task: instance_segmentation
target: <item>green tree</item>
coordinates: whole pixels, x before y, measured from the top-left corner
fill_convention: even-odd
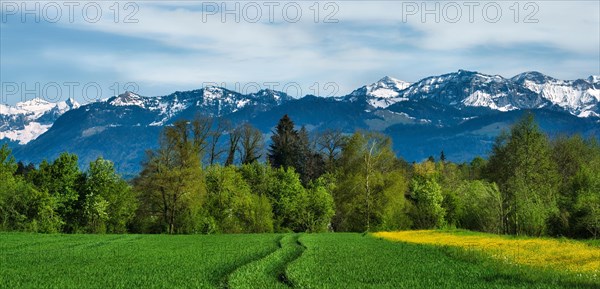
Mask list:
[[[402,209],[397,202],[404,202],[405,188],[397,183],[405,182],[398,171],[398,162],[391,148],[391,140],[382,134],[357,132],[349,138],[342,152],[338,180],[338,185],[334,193],[336,212],[334,226],[336,230],[349,231],[369,231],[384,224],[384,215],[402,214]],[[389,211],[392,206],[397,209],[393,212]]]
[[[0,148],[0,179],[4,182],[12,179],[17,170],[17,164],[13,156],[12,157],[12,152],[9,148],[7,144],[3,144]]]
[[[281,168],[272,170],[272,176],[269,182],[268,195],[273,205],[274,225],[276,231],[291,231],[298,232],[307,231],[303,217],[305,216],[306,205],[308,201],[307,193],[300,180],[300,176],[295,171],[293,167]]]
[[[341,131],[337,130],[327,129],[317,135],[316,145],[317,143],[317,149],[323,156],[325,163],[325,172],[334,173],[338,165],[339,157],[341,153],[342,149],[345,145],[347,138],[343,135]]]
[[[328,231],[331,224],[331,220],[335,213],[334,202],[332,192],[335,190],[336,182],[335,178],[331,174],[327,175],[324,175],[320,177],[313,182],[311,182],[307,190],[307,199],[304,220],[306,231],[313,232],[323,232]]]
[[[551,216],[555,215],[558,211],[557,204],[558,175],[556,165],[552,160],[550,146],[547,138],[540,130],[534,120],[533,115],[529,113],[513,126],[509,134],[502,134],[497,140],[487,166],[490,179],[498,184],[505,201],[504,206],[508,216],[505,233],[534,235],[538,236],[547,233],[548,225]]]
[[[210,216],[214,219],[218,232],[229,233],[253,233],[272,232],[273,228],[272,213],[271,206],[266,196],[262,196],[252,193],[250,187],[239,172],[233,166],[223,167],[216,165],[208,168],[206,173],[207,199],[206,207]]]
[[[85,175],[84,196],[84,212],[85,224],[89,232],[98,233],[104,232],[115,233],[126,233],[127,226],[134,216],[135,211],[137,207],[137,200],[133,190],[130,187],[115,171],[113,163],[101,158],[99,158],[90,163],[89,168]]]
[[[46,192],[55,200],[54,204],[57,206],[54,209],[58,214],[64,223],[63,231],[68,232],[73,232],[77,230],[79,226],[81,218],[81,204],[79,194],[83,180],[83,175],[80,171],[78,165],[78,158],[75,154],[63,153],[50,164],[46,161],[42,161],[39,168],[32,177],[34,183],[38,190]]]
[[[558,203],[559,211],[552,219],[551,226],[552,224],[551,233],[554,235],[564,235],[576,237],[580,237],[586,234],[581,226],[577,226],[579,217],[576,215],[581,212],[576,208],[580,193],[588,190],[583,186],[591,182],[582,182],[581,170],[600,158],[600,147],[597,141],[593,138],[586,140],[578,135],[570,137],[560,136],[552,141],[552,157],[558,168],[560,184],[559,185]]]
[[[462,185],[458,188],[458,194],[464,203],[464,209],[459,217],[459,221],[460,227],[472,230],[499,234],[502,233],[503,221],[505,217],[503,209],[503,201],[502,196],[496,184],[478,180],[472,181],[464,181]]]
[[[8,230],[42,232],[54,233],[60,231],[63,225],[63,221],[54,210],[57,206],[54,198],[49,195],[47,191],[42,191],[38,190],[32,185],[25,181],[20,175],[13,176],[17,170],[17,166],[10,150],[7,145],[3,145],[0,150],[0,230]]]
[[[573,208],[573,213],[574,231],[579,231],[574,235],[597,238],[600,236],[600,158],[596,158],[589,163],[582,166],[574,178],[573,182],[573,189],[577,195]]]
[[[160,146],[157,150],[149,152],[148,159],[144,164],[142,171],[134,182],[136,191],[140,193],[140,203],[142,204],[138,210],[138,226],[150,231],[167,232],[171,234],[176,233],[198,232],[203,230],[203,216],[201,208],[205,197],[205,188],[203,172],[201,166],[200,157],[202,142],[201,140],[205,130],[201,129],[199,124],[189,124],[185,121],[180,121],[165,129],[160,140]]]
[[[415,172],[410,186],[411,196],[414,201],[415,205],[411,214],[415,227],[419,229],[424,229],[439,228],[445,225],[445,218],[446,212],[442,205],[444,199],[442,189],[437,180],[437,174],[434,162],[427,161],[421,164],[415,164]]]

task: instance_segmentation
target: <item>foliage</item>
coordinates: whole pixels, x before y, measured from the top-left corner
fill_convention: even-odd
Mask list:
[[[142,204],[138,210],[138,226],[143,231],[149,231],[173,233],[187,233],[204,231],[203,217],[201,209],[206,195],[203,172],[200,166],[200,149],[202,144],[198,140],[202,138],[198,134],[199,128],[191,126],[183,120],[166,129],[161,140],[160,148],[155,151],[149,152],[147,160],[140,175],[134,182],[136,191],[140,192],[140,203]]]
[[[334,196],[337,208],[334,225],[336,230],[347,231],[368,231],[373,228],[384,227],[393,227],[400,228],[407,223],[403,219],[404,207],[404,196],[406,189],[406,182],[398,167],[394,154],[391,148],[391,140],[387,137],[380,134],[357,132],[349,138],[342,152],[338,177],[338,185],[334,192]]]
[[[547,138],[540,130],[530,113],[513,126],[510,133],[499,137],[494,147],[488,166],[488,174],[491,180],[497,183],[503,195],[504,205],[508,218],[504,232],[516,234],[523,234],[539,236],[547,233],[550,218],[558,212],[557,193],[559,178],[556,164],[552,161],[550,146]]]
[[[459,223],[461,228],[465,228],[471,230],[500,234],[502,232],[504,215],[503,210],[503,203],[502,196],[496,184],[483,181],[476,180],[474,181],[464,181],[458,190],[459,197],[464,202],[464,209],[462,213],[459,217]]]
[[[64,153],[51,163],[43,161],[37,171],[32,174],[33,183],[38,190],[48,193],[55,201],[51,203],[56,207],[52,208],[63,222],[64,226],[62,230],[68,232],[72,232],[77,230],[81,214],[79,194],[83,180],[83,175],[80,171],[78,165],[78,158],[75,154]]]
[[[88,170],[85,176],[85,184],[82,191],[84,192],[83,201],[84,223],[88,232],[99,233],[105,232],[112,233],[125,233],[127,230],[127,224],[133,219],[137,204],[136,196],[134,192],[130,187],[115,171],[113,163],[98,157],[96,161],[91,162]]]
[[[426,228],[441,228],[445,223],[445,218],[446,211],[442,206],[443,199],[442,190],[436,179],[435,165],[431,161],[426,161],[425,163],[415,165],[415,175],[411,183],[411,196],[414,201],[415,205],[411,215],[414,222],[415,228],[423,229]]]
[[[496,233],[597,238],[600,233],[600,144],[593,138],[559,136],[551,141],[538,128],[531,115],[527,115],[497,139],[488,161],[478,156],[469,163],[456,164],[448,160],[444,151],[436,163],[434,156],[423,162],[410,164],[396,157],[389,137],[379,133],[359,131],[349,136],[337,131],[310,132],[305,126],[297,130],[287,114],[279,122],[272,136],[266,163],[261,162],[264,146],[262,132],[248,124],[233,127],[229,121],[200,117],[190,121],[180,120],[163,130],[157,149],[149,151],[141,172],[130,184],[117,174],[112,162],[100,158],[90,163],[85,172],[81,173],[76,155],[64,153],[54,160],[43,161],[39,165],[16,163],[7,145],[0,147],[0,230],[75,233],[219,233],[352,231],[356,232],[418,228],[463,228]]]
[[[216,231],[226,233],[271,232],[273,230],[271,205],[265,195],[261,195],[253,194],[249,186],[238,171],[233,166],[223,167],[216,165],[208,168],[206,174],[207,197],[206,208],[211,216],[215,221],[218,227]]]

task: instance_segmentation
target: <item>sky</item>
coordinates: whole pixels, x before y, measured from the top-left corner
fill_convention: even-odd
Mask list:
[[[324,1],[268,2],[130,1],[62,2],[4,1],[0,2],[0,75],[2,103],[12,104],[38,96],[55,102],[71,97],[82,103],[107,98],[127,90],[146,96],[155,96],[216,85],[245,93],[267,88],[284,91],[297,98],[310,93],[323,96],[348,94],[355,89],[387,76],[410,82],[462,69],[509,77],[527,71],[538,71],[560,79],[577,79],[600,74],[600,1],[469,1],[465,2],[421,1]]]

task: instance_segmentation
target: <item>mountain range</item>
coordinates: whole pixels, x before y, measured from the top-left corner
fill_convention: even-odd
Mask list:
[[[0,142],[8,142],[19,160],[37,163],[44,159],[52,159],[64,151],[77,153],[84,164],[100,156],[113,160],[121,173],[136,173],[145,155],[144,151],[158,146],[158,137],[163,127],[181,119],[191,119],[198,115],[225,118],[235,123],[250,122],[268,136],[282,115],[287,114],[299,125],[313,131],[334,128],[350,133],[358,129],[379,131],[392,136],[396,153],[410,161],[419,161],[431,155],[437,156],[443,149],[447,158],[454,161],[467,161],[478,155],[486,156],[496,136],[513,123],[526,111],[534,113],[539,124],[550,135],[579,133],[585,136],[600,136],[600,77],[596,76],[575,80],[561,80],[536,72],[526,72],[510,78],[462,70],[452,73],[424,78],[412,84],[386,76],[373,84],[363,86],[344,96],[326,97],[307,95],[301,98],[294,98],[282,92],[271,90],[263,90],[249,94],[243,94],[220,87],[210,87],[189,91],[178,91],[165,96],[146,97],[130,92],[81,106],[71,99],[54,104],[38,99],[11,106],[0,105]]]

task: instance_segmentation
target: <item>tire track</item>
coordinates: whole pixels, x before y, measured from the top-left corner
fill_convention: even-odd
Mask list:
[[[289,234],[279,240],[280,249],[277,250],[263,258],[240,267],[227,277],[228,288],[242,289],[251,288],[268,288],[273,289],[284,288],[292,288],[293,284],[287,277],[285,273],[287,266],[301,255],[305,248],[299,241],[299,234]]]
[[[225,289],[227,289],[232,288],[229,283],[230,277],[241,268],[243,268],[260,261],[264,259],[278,251],[281,250],[281,241],[284,237],[285,236],[281,236],[276,239],[277,244],[277,248],[263,255],[253,259],[233,269],[229,272],[223,275],[222,280],[222,281],[218,287]]]

